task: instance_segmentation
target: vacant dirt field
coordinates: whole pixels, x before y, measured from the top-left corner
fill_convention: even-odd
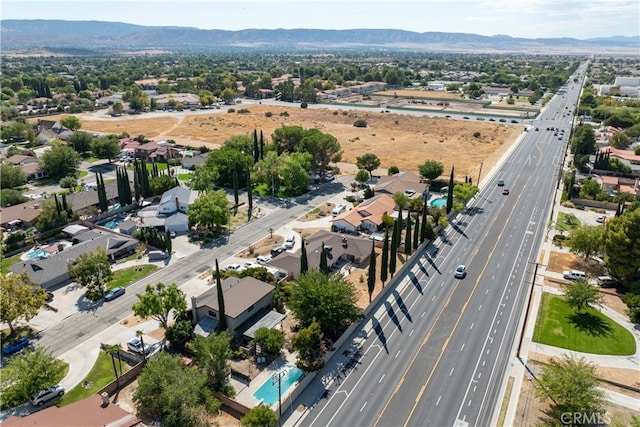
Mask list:
[[[82,122],[82,131],[103,133],[127,133],[133,136],[142,135],[153,140],[172,139],[179,143],[196,147],[204,145],[213,148],[217,147],[230,137],[239,134],[251,134],[254,129],[262,130],[267,142],[275,129],[285,125],[297,125],[307,128],[316,128],[337,138],[343,150],[343,162],[355,164],[356,157],[368,152],[374,152],[382,161],[381,167],[397,166],[402,170],[417,170],[417,166],[428,159],[443,162],[446,172],[455,165],[455,174],[460,180],[466,176],[477,177],[481,163],[486,174],[496,163],[522,131],[522,126],[489,122],[483,122],[382,113],[377,110],[365,111],[271,106],[250,104],[239,104],[236,108],[247,108],[249,113],[242,114],[219,111],[167,113],[162,112],[112,118],[102,112],[78,115]],[[365,128],[353,127],[355,119],[365,119],[369,125]],[[59,119],[63,116],[51,116],[51,120]]]

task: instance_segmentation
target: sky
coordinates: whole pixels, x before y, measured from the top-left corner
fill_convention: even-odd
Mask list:
[[[120,22],[149,26],[175,26],[205,29],[238,30],[251,28],[268,29],[312,28],[317,29],[398,29],[419,32],[431,31],[469,33],[491,36],[497,34],[528,38],[569,37],[580,39],[614,36],[640,36],[640,0],[384,0],[318,1],[296,0],[240,0],[230,1],[208,0],[48,0],[2,0],[0,7],[0,19],[41,19],[90,20]]]

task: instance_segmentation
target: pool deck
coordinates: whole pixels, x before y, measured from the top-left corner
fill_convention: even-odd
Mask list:
[[[248,383],[232,378],[230,382],[234,387],[236,391],[235,400],[251,409],[260,402],[254,398],[254,394],[266,381],[270,381],[273,375],[281,368],[285,365],[295,365],[296,357],[284,349],[282,355],[277,358],[262,371],[258,376]],[[282,401],[296,387],[296,383],[287,390],[282,392]],[[277,411],[277,402],[270,406],[272,410]]]

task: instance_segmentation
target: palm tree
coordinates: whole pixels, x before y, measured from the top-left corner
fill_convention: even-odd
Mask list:
[[[143,362],[146,363],[146,353],[143,338],[143,331],[141,330],[136,330],[136,337],[138,337],[140,339],[142,351],[143,358]]]
[[[117,388],[119,388],[119,378],[118,371],[116,367],[114,355],[118,354],[118,358],[120,361],[119,353],[120,349],[120,345],[112,345],[108,347],[107,347],[105,351],[105,352],[111,356],[112,362],[113,367],[117,385]]]

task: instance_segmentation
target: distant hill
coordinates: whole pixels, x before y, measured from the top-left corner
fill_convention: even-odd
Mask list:
[[[581,40],[570,38],[549,38],[529,39],[498,35],[489,37],[473,34],[434,32],[421,33],[401,30],[383,29],[324,30],[316,29],[249,29],[237,31],[208,30],[186,27],[153,27],[114,22],[49,20],[1,20],[0,25],[0,48],[3,52],[22,49],[73,50],[94,53],[115,51],[159,49],[173,51],[229,51],[234,50],[313,51],[331,49],[351,50],[355,49],[362,50],[396,49],[430,51],[471,52],[587,53],[600,52],[622,52],[637,53],[640,43],[640,37],[626,37],[618,36]]]

